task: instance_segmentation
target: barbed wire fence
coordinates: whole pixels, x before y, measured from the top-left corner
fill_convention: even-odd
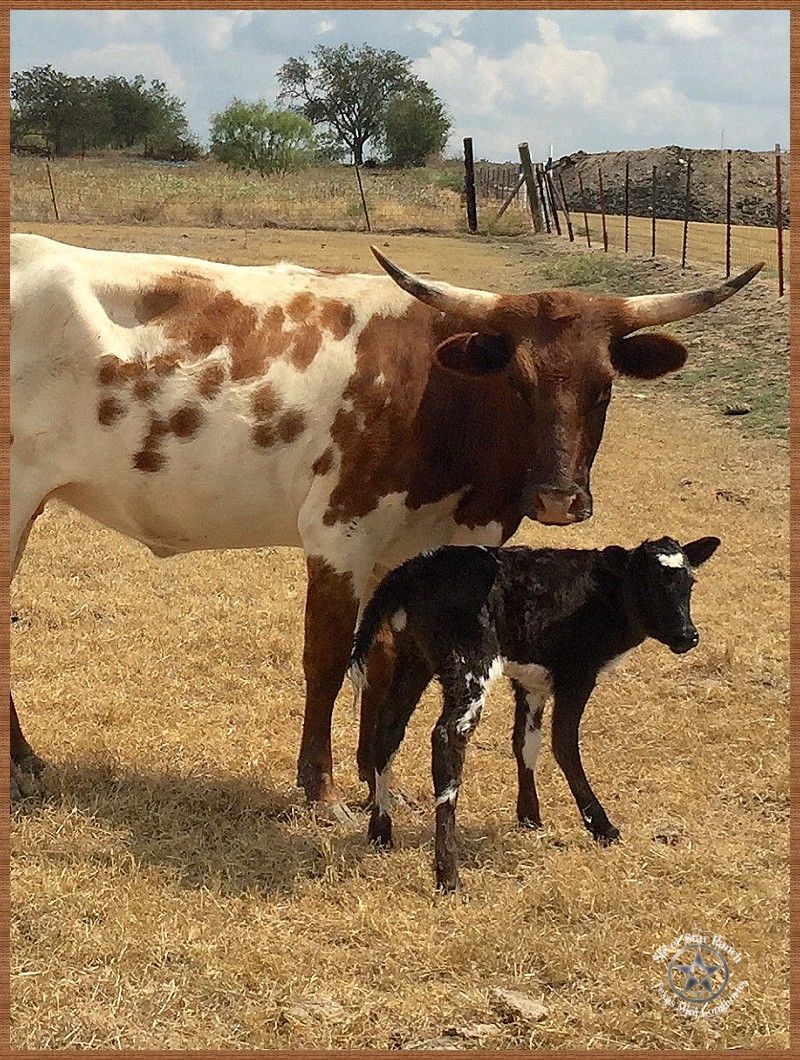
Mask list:
[[[767,275],[775,277],[780,296],[784,294],[789,273],[789,228],[788,159],[776,143],[774,152],[696,151],[668,148],[655,152],[624,152],[594,156],[579,152],[562,160],[532,164],[532,181],[524,176],[526,144],[520,144],[521,163],[475,163],[473,179],[476,199],[475,224],[478,231],[478,204],[485,219],[479,228],[490,233],[508,209],[529,215],[533,230],[558,235],[593,249],[616,249],[643,256],[663,255],[679,259],[681,264],[706,262],[721,263],[727,275],[760,259],[767,263]],[[469,178],[465,187],[469,198]]]

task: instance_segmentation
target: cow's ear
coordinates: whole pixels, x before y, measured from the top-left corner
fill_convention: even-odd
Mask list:
[[[682,546],[684,552],[691,566],[694,568],[698,567],[707,561],[714,553],[719,546],[721,542],[719,538],[714,536],[707,536],[688,543]]]
[[[681,368],[686,361],[687,351],[681,342],[669,335],[652,332],[644,332],[613,340],[610,347],[612,365],[621,374],[642,379],[653,379]]]
[[[472,376],[499,373],[507,366],[513,353],[513,346],[502,336],[497,334],[481,333],[470,333],[453,336],[439,345],[435,352],[436,359],[441,366],[460,374]]]

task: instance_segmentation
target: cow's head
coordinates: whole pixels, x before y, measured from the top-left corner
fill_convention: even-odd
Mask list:
[[[763,261],[719,286],[685,293],[621,297],[593,295],[571,290],[548,290],[526,295],[500,295],[424,280],[399,268],[373,247],[376,259],[397,284],[414,297],[464,324],[435,350],[439,365],[460,374],[495,376],[504,373],[523,411],[524,434],[517,442],[529,455],[524,513],[542,523],[563,525],[584,520],[592,514],[590,471],[601,439],[613,382],[619,376],[651,380],[681,367],[687,358],[686,348],[672,336],[650,332],[636,334],[640,329],[686,318],[720,303],[742,288],[763,266]]]

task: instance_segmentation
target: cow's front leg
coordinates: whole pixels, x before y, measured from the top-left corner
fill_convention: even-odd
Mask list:
[[[358,607],[351,574],[338,572],[318,555],[307,558],[308,580],[305,619],[305,636],[303,660],[306,686],[306,697],[303,730],[298,763],[298,785],[303,787],[309,801],[331,805],[341,805],[334,785],[331,740],[332,713],[336,697],[341,687],[350,654]]]
[[[594,687],[595,679],[593,675],[582,678],[564,678],[555,682],[552,727],[552,742],[554,755],[567,780],[584,824],[596,840],[607,845],[619,838],[620,832],[611,822],[590,784],[583,768],[579,747],[579,728],[583,711]]]

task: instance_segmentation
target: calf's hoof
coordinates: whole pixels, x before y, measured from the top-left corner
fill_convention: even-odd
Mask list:
[[[592,832],[593,837],[600,845],[609,846],[619,840],[621,834],[619,829],[615,825],[610,824],[602,830],[597,830]]]
[[[538,817],[534,818],[522,815],[517,818],[517,828],[525,830],[541,830],[543,826],[541,821]]]
[[[392,818],[386,814],[382,814],[376,809],[374,809],[371,816],[368,831],[368,837],[371,843],[377,847],[387,849],[393,845],[392,834]]]
[[[454,871],[446,873],[437,872],[437,890],[443,894],[455,894],[460,888],[460,880],[457,872]]]

